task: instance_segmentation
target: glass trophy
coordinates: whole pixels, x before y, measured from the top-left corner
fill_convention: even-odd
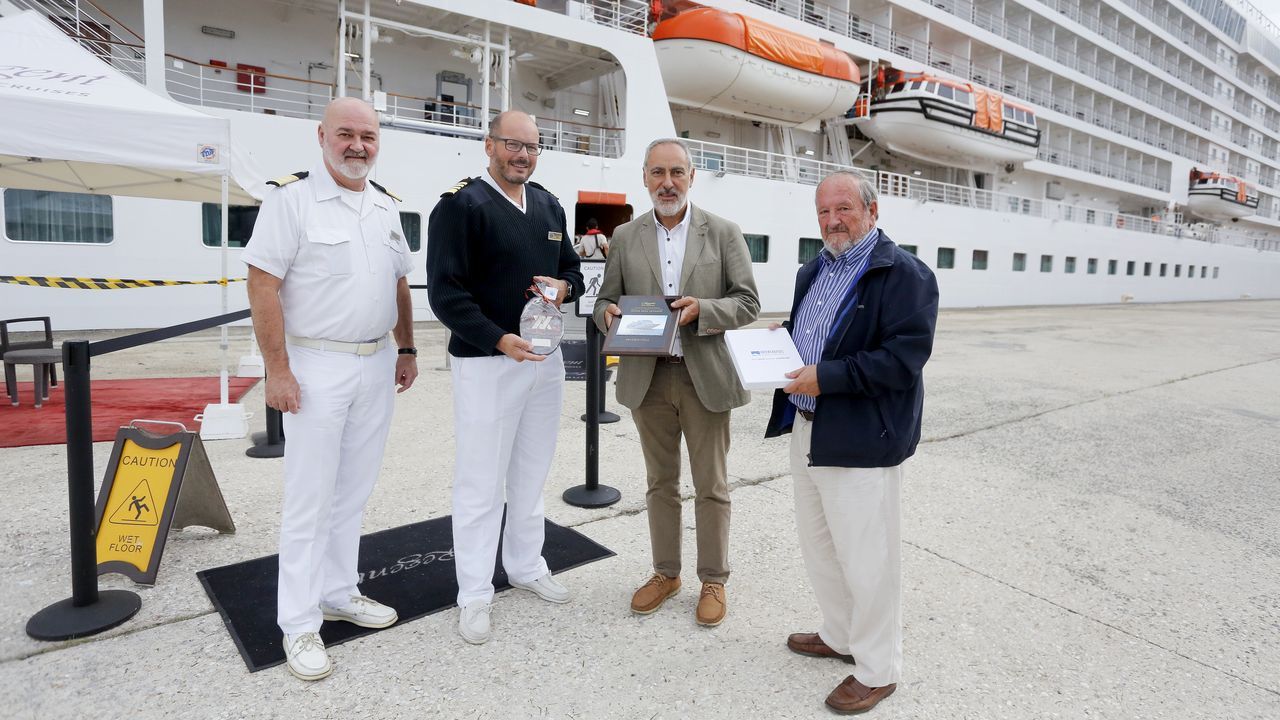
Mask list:
[[[540,355],[548,355],[555,351],[561,341],[564,331],[563,315],[553,302],[557,293],[557,289],[540,283],[530,288],[534,295],[525,305],[520,318],[520,336],[531,344],[531,352]]]

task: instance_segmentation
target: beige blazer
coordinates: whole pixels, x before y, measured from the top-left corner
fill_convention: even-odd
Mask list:
[[[691,217],[680,283],[681,294],[699,299],[700,313],[696,321],[680,329],[682,346],[688,370],[700,401],[709,411],[722,412],[747,404],[751,397],[737,379],[722,333],[754,322],[759,314],[759,302],[749,251],[738,225],[690,204]],[[602,284],[594,308],[594,322],[603,333],[605,309],[624,295],[663,295],[654,212],[649,211],[614,230]],[[617,385],[617,401],[633,410],[642,403],[650,384],[657,359],[650,357],[622,356]]]

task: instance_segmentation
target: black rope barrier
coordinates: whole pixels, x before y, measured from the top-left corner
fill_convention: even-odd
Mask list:
[[[127,349],[191,333],[247,318],[250,316],[250,309],[239,311],[162,328],[150,330],[91,343],[89,347],[91,357]]]

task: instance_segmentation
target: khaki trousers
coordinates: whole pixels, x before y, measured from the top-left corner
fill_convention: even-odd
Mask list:
[[[700,401],[685,365],[660,361],[656,364],[650,386],[643,401],[632,413],[640,438],[645,461],[648,487],[646,499],[655,572],[670,577],[678,577],[681,569],[680,441],[682,434],[687,444],[695,494],[695,506],[698,576],[702,582],[725,583],[729,575],[728,548],[730,520],[730,495],[727,481],[726,458],[730,443],[730,411],[710,412]]]
[[[792,433],[791,461],[800,549],[823,620],[818,632],[824,643],[839,653],[851,654],[856,662],[851,674],[867,687],[880,687],[900,681],[903,661],[903,624],[901,596],[900,490],[903,477],[903,465],[886,468],[809,467],[808,462],[813,423],[797,413]]]

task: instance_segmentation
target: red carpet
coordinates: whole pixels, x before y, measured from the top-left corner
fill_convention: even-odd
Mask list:
[[[119,427],[135,419],[159,420],[181,422],[190,430],[197,430],[201,424],[192,419],[208,405],[220,402],[219,379],[215,377],[112,380],[92,380],[90,394],[92,404],[93,438],[95,442],[113,440]],[[0,398],[0,448],[36,445],[61,444],[66,443],[65,410],[65,386],[60,375],[58,387],[51,389],[49,399],[38,409],[33,406],[34,391],[32,382],[19,382],[19,407],[10,406],[7,395]],[[258,378],[229,378],[229,401],[234,404],[256,383]]]

